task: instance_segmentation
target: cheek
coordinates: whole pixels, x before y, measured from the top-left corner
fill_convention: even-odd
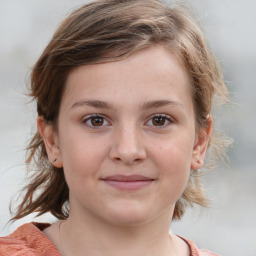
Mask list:
[[[62,144],[62,150],[63,166],[66,178],[68,183],[71,182],[89,182],[88,177],[97,177],[100,166],[106,155],[107,151],[106,147],[103,141],[92,140],[92,138],[83,136],[74,135],[70,139],[66,136]]]
[[[181,137],[177,136],[177,138],[173,138],[164,142],[165,143],[161,142],[159,144],[155,144],[154,149],[152,152],[152,157],[161,164],[166,166],[166,168],[169,168],[175,172],[176,171],[186,170],[190,170],[191,160],[192,160],[193,144],[193,140],[187,136]]]
[[[192,148],[192,143],[189,139],[187,140],[175,140],[159,145],[159,147],[155,147],[153,159],[158,170],[160,177],[162,177],[162,184],[164,184],[165,192],[174,194],[178,197],[181,195],[187,183],[189,177],[191,164]]]

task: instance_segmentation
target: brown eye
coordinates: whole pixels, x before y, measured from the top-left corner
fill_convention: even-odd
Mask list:
[[[88,127],[93,129],[94,128],[98,128],[106,126],[109,126],[110,125],[108,121],[103,117],[99,115],[90,115],[86,117],[82,122]]]
[[[164,114],[156,114],[154,115],[150,118],[146,124],[147,126],[151,126],[156,127],[163,128],[167,127],[173,123],[173,118],[171,116]]]
[[[102,126],[104,123],[104,118],[103,118],[99,116],[95,116],[97,117],[93,117],[92,116],[91,121],[92,126]]]
[[[166,119],[166,117],[162,116],[156,116],[152,118],[152,124],[155,126],[161,126],[165,125]]]

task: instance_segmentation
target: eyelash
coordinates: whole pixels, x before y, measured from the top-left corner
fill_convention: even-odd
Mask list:
[[[102,126],[106,126],[107,125],[103,125],[95,126],[91,124],[90,126],[88,123],[88,121],[91,121],[92,123],[92,119],[95,118],[99,118],[103,119],[103,122],[107,121],[109,123],[105,117],[101,115],[97,114],[93,114],[93,115],[86,116],[82,121],[82,123],[86,125],[88,127],[92,129],[98,129],[102,127]]]
[[[86,116],[82,121],[86,126],[92,129],[100,129],[101,127],[110,126],[110,124],[105,117],[99,114],[94,114],[92,115]],[[171,116],[164,114],[155,114],[150,117],[150,118],[146,123],[147,126],[151,126],[161,128],[159,129],[164,128],[174,122],[173,118]],[[103,120],[103,125],[98,125],[100,126],[90,124],[89,126],[88,121],[91,121],[92,123],[93,118],[99,118]],[[152,122],[152,120],[155,118],[164,118],[164,125],[154,125]],[[152,124],[150,125],[147,124],[151,121]],[[105,122],[109,123],[107,125],[105,124],[104,126],[104,122]],[[166,121],[168,121],[168,124],[166,124]]]
[[[152,116],[151,116],[149,120],[148,122],[147,120],[147,124],[150,120],[152,123],[153,118],[164,118],[164,125],[156,126],[158,125],[153,125],[151,126],[157,127],[161,129],[161,128],[165,128],[165,127],[170,125],[170,124],[174,122],[173,118],[171,116],[164,114],[156,114]],[[168,124],[166,124],[166,119],[168,122]]]

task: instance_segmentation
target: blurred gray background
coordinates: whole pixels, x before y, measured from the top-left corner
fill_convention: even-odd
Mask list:
[[[256,0],[192,0],[187,2],[192,5],[202,24],[210,45],[220,61],[223,68],[226,81],[234,104],[229,106],[225,106],[218,112],[220,125],[235,140],[234,147],[229,151],[230,163],[226,166],[221,165],[204,177],[205,188],[213,202],[210,208],[204,209],[197,207],[187,211],[182,221],[173,223],[172,228],[173,232],[195,241],[200,247],[215,251],[224,256],[256,256],[256,167],[255,163],[256,155],[256,23]],[[35,114],[33,104],[28,104],[28,99],[25,95],[31,67],[46,45],[57,25],[69,12],[85,2],[81,0],[0,0],[0,207],[0,236],[7,235],[22,223],[32,221],[30,216],[11,225],[7,224],[10,217],[9,210],[9,203],[24,184],[24,170],[25,148],[33,127],[35,128]],[[55,221],[52,217],[48,215],[40,219],[40,221]]]

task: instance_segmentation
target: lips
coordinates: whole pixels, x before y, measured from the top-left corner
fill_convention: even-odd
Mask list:
[[[121,190],[136,190],[141,189],[151,184],[155,179],[139,175],[112,175],[114,176],[109,176],[105,178],[102,179],[102,182],[103,181],[108,185]]]

